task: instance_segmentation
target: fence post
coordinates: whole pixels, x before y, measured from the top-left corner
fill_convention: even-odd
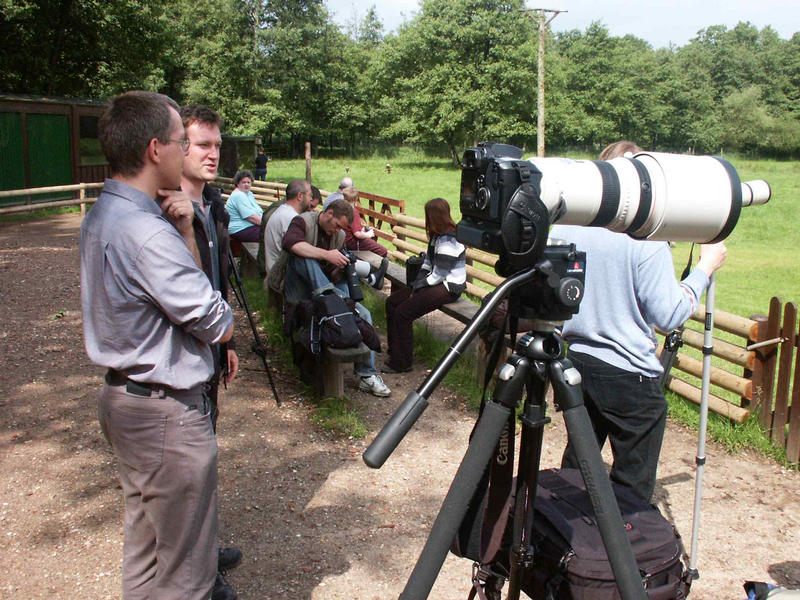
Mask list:
[[[85,187],[81,187],[79,191],[79,198],[82,202],[80,204],[80,212],[82,220],[86,216],[86,205],[84,201],[86,196]]]
[[[755,349],[755,360],[753,368],[753,388],[754,412],[760,406],[759,414],[761,424],[769,432],[772,425],[772,410],[775,368],[777,359],[777,344],[771,344],[766,346]],[[758,340],[752,340],[755,342],[775,339],[779,336],[780,328],[780,317],[782,302],[780,298],[774,296],[770,302],[769,316],[755,315],[751,318],[758,322]]]
[[[786,445],[786,452],[787,460],[794,463],[800,463],[800,329],[796,329],[794,333],[795,344],[794,344],[796,356],[791,398],[791,408],[789,412],[789,433]]]
[[[305,151],[306,173],[306,181],[311,182],[311,143],[307,141],[305,144]]]
[[[795,344],[795,331],[797,327],[797,307],[794,303],[790,302],[785,305],[782,325],[780,334],[783,340],[780,344],[779,370],[776,389],[775,404],[772,426],[771,439],[779,447],[785,447],[786,439],[785,426],[788,420],[791,370]]]

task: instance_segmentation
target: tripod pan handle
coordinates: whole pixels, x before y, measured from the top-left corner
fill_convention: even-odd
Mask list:
[[[415,391],[411,391],[403,402],[384,426],[362,456],[365,463],[372,468],[380,468],[427,407],[429,400]]]

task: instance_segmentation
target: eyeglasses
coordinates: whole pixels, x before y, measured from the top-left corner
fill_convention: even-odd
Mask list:
[[[179,144],[183,152],[187,152],[190,146],[190,141],[188,138],[178,139],[174,139],[168,138],[166,142],[167,143],[173,142]]]

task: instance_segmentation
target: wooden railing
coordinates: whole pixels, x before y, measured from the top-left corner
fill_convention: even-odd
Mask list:
[[[28,201],[24,204],[0,208],[0,214],[11,214],[45,209],[81,205],[81,215],[85,214],[86,204],[94,202],[97,197],[91,197],[86,193],[103,188],[103,183],[80,183],[78,184],[0,191],[0,199],[14,197],[27,197],[45,194],[63,194],[74,197],[63,200],[36,202]]]
[[[757,338],[764,341],[751,345],[758,358],[753,369],[754,388],[753,411],[758,414],[762,425],[775,445],[786,448],[787,460],[800,463],[800,358],[798,350],[800,343],[800,333],[798,329],[798,306],[791,302],[782,307],[781,298],[773,297],[770,304],[769,314],[753,317],[758,324]]]
[[[255,180],[252,185],[251,189],[257,202],[264,208],[273,202],[280,200],[285,197],[286,184],[278,182],[263,182],[259,180]],[[223,198],[227,198],[235,188],[232,178],[220,177],[216,177],[215,184],[223,190]]]

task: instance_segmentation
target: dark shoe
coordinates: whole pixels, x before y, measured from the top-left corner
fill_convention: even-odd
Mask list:
[[[372,284],[372,287],[379,290],[383,290],[385,276],[389,263],[388,258],[383,258],[378,269],[374,273],[374,280]]]
[[[413,371],[412,367],[401,369],[397,369],[393,367],[387,363],[383,363],[385,364],[381,368],[381,372],[385,373],[394,374],[405,373]]]
[[[242,557],[242,553],[239,548],[234,546],[225,548],[220,547],[218,553],[218,571],[225,573],[237,567],[241,563]]]
[[[225,579],[222,574],[218,572],[215,581],[211,596],[211,600],[237,600],[238,596],[234,590]]]

